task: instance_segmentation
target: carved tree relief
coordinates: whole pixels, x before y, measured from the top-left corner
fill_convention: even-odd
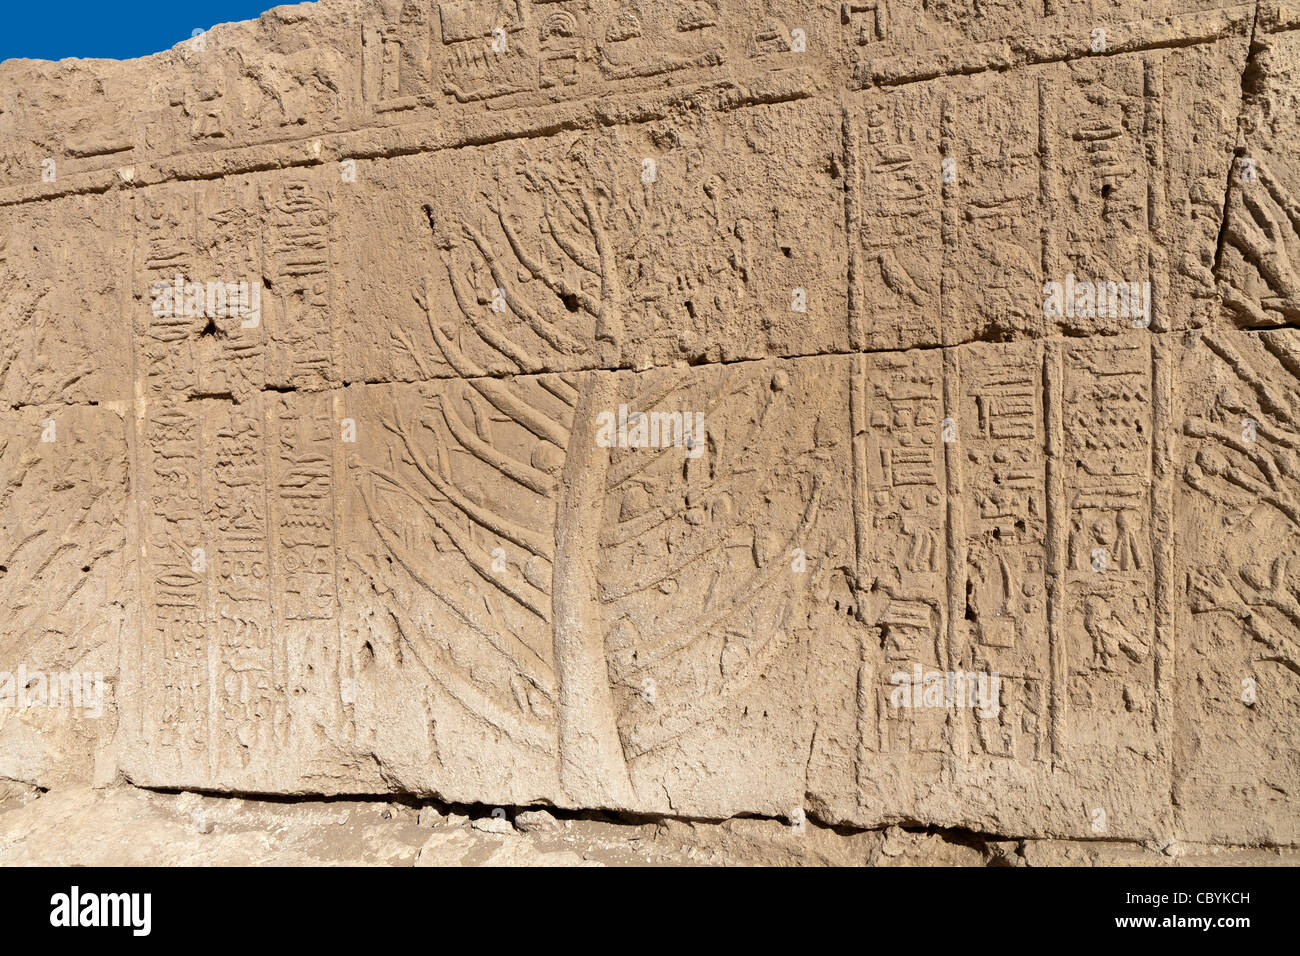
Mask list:
[[[1296,456],[1300,449],[1300,353],[1294,335],[1279,331],[1254,335],[1206,334],[1201,339],[1213,357],[1233,378],[1213,396],[1208,414],[1188,418],[1183,432],[1196,443],[1194,457],[1186,466],[1185,479],[1191,487],[1226,509],[1230,523],[1244,535],[1239,541],[1235,533],[1224,547],[1237,550],[1232,560],[1194,572],[1189,585],[1194,613],[1225,612],[1240,620],[1250,635],[1264,647],[1262,659],[1276,661],[1300,676],[1300,648],[1289,635],[1300,629],[1300,588],[1292,571],[1300,567],[1300,480]],[[1268,552],[1254,551],[1260,542],[1269,542]],[[1281,519],[1287,532],[1280,535],[1274,530]]]
[[[647,180],[626,185],[640,167],[603,143],[577,145],[557,164],[526,155],[481,198],[485,217],[445,216],[426,205],[441,262],[418,295],[434,348],[460,379],[438,384],[413,415],[395,409],[383,426],[390,433],[388,466],[371,465],[362,493],[372,525],[390,559],[506,661],[512,699],[498,700],[471,675],[457,676],[446,655],[425,669],[477,716],[519,744],[556,753],[561,786],[571,800],[586,806],[636,806],[628,759],[674,739],[718,712],[783,647],[791,628],[790,552],[806,544],[822,495],[811,466],[833,441],[829,425],[766,475],[747,456],[753,440],[799,415],[789,393],[789,373],[722,368],[705,380],[679,372],[645,375],[589,371],[547,375],[559,356],[579,356],[591,368],[620,363],[626,308],[645,276],[642,246],[675,215],[672,201]],[[706,447],[616,448],[597,445],[597,414],[615,414],[621,404],[636,412],[702,412],[707,425]],[[654,700],[655,670],[679,666],[682,651],[717,633],[732,647],[721,685],[702,688],[696,701],[668,701],[648,719],[636,710]],[[467,585],[431,579],[419,549],[428,538],[465,568]],[[753,500],[798,499],[794,528],[768,528]],[[416,504],[424,525],[402,531],[384,514],[383,494]],[[409,612],[394,606],[394,619],[409,645],[424,645]],[[397,331],[393,340],[431,378],[419,343]],[[666,617],[646,614],[646,595],[670,600]],[[691,594],[674,595],[681,572]]]
[[[1300,274],[1295,263],[1300,254],[1300,206],[1285,187],[1264,166],[1251,164],[1234,170],[1234,174],[1248,179],[1230,193],[1224,229],[1224,240],[1242,259],[1236,268],[1230,269],[1228,280],[1220,283],[1225,307],[1245,325],[1267,326],[1296,321],[1300,316]]]

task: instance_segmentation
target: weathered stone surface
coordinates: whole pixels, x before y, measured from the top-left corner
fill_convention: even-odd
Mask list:
[[[0,441],[0,606],[3,616],[0,669],[0,777],[48,786],[83,781],[112,779],[115,773],[114,732],[117,720],[119,656],[138,633],[139,619],[127,543],[132,510],[128,446],[129,404],[112,403],[97,407],[73,404],[29,406],[0,413],[5,431]],[[31,694],[32,707],[21,706],[18,693]]]
[[[1298,843],[1300,599],[1290,573],[1300,545],[1300,306],[1296,83],[1300,10],[1287,4],[1076,2],[921,3],[917,0],[482,3],[321,1],[226,25],[146,60],[0,64],[0,673],[102,676],[102,707],[0,706],[0,777],[40,787],[113,783],[240,794],[409,794],[477,807],[607,810],[714,820],[741,815],[885,829],[861,861],[1098,860],[1106,853],[1033,839],[1279,847]],[[510,814],[413,818],[393,862],[528,861]],[[1029,843],[973,849],[916,827],[960,828]],[[545,863],[583,859],[558,843]],[[223,832],[201,813],[194,839]]]
[[[968,832],[892,826],[881,830],[847,832],[810,823],[797,830],[776,819],[741,818],[715,823],[668,820],[625,824],[578,817],[552,829],[494,835],[474,828],[466,818],[449,817],[430,826],[415,823],[416,810],[397,803],[338,801],[267,802],[186,794],[159,794],[126,787],[100,789],[76,788],[8,796],[0,786],[0,866],[232,866],[636,866],[641,865],[1024,866],[1296,866],[1300,861],[1296,848],[1247,848],[1188,843],[1159,849],[1112,841],[994,840]]]
[[[1182,351],[1182,372],[1200,384],[1184,393],[1179,415],[1185,451],[1176,502],[1186,549],[1178,572],[1186,584],[1186,600],[1177,607],[1175,782],[1174,796],[1185,838],[1209,842],[1296,842],[1296,811],[1288,796],[1297,771],[1295,683],[1300,667],[1293,560],[1297,529],[1296,488],[1292,468],[1300,393],[1295,374],[1300,338],[1294,329],[1256,332],[1216,331],[1191,339]],[[1254,443],[1242,439],[1253,431],[1260,436]]]

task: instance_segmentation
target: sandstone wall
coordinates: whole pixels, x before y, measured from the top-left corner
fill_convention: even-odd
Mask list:
[[[7,62],[0,76],[0,671],[104,673],[104,710],[0,707],[0,776],[42,785],[124,779],[141,786],[284,794],[408,791],[459,802],[600,807],[699,817],[767,813],[863,826],[912,821],[1016,836],[1296,844],[1300,673],[1300,284],[1299,5],[1198,0],[841,0],[464,0],[453,2],[326,0],[277,9],[138,61]],[[895,705],[896,673],[999,674],[998,711]],[[620,410],[703,415],[691,444],[612,449],[600,426]],[[1148,284],[1144,314],[1047,308],[1045,288],[1077,279]],[[175,279],[242,284],[247,311],[159,306]]]

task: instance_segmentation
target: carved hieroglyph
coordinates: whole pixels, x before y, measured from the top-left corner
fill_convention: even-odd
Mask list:
[[[717,818],[744,812],[858,825],[916,822],[1027,836],[1255,843],[1300,841],[1296,729],[1300,706],[1300,338],[1300,169],[1294,156],[1300,9],[1285,3],[803,0],[321,2],[224,25],[145,61],[6,62],[0,69],[0,607],[0,671],[103,673],[104,707],[0,706],[0,775],[45,784],[81,779],[236,792],[336,794],[405,791],[488,805],[550,804]]]

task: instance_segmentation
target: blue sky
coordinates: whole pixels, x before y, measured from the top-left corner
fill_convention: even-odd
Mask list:
[[[61,0],[55,4],[38,0],[9,0],[0,11],[0,61],[17,57],[57,60],[68,57],[131,58],[162,51],[191,36],[195,29],[205,29],[220,23],[251,19],[286,0],[114,0]]]

